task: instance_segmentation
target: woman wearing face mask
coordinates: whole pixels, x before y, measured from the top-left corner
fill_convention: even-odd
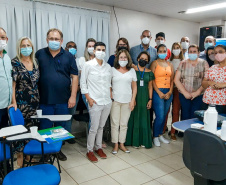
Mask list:
[[[209,67],[210,67],[215,64],[218,64],[218,61],[215,60],[214,46],[211,46],[207,48],[206,53],[206,58],[209,65]]]
[[[198,58],[200,51],[199,52],[199,47],[196,45],[190,45],[188,49],[188,53],[189,59],[185,60],[180,63],[175,76],[174,81],[179,91],[179,97],[181,105],[182,111],[181,116],[181,120],[185,120],[190,119],[195,117],[194,114],[195,111],[201,109],[203,88],[201,85],[205,73],[208,69],[209,68],[208,64],[205,60]]]
[[[220,63],[215,65],[209,68],[209,69],[205,74],[205,76],[202,83],[202,87],[206,89],[203,97],[203,101],[206,105],[206,109],[208,106],[208,104],[215,104],[217,109],[218,113],[226,113],[226,86],[226,46],[222,45],[217,45],[214,50],[215,54],[215,59]]]
[[[13,88],[12,105],[9,107],[18,107],[22,113],[25,120],[25,125],[28,129],[31,125],[32,126],[30,118],[31,116],[36,115],[36,110],[38,109],[39,105],[39,98],[38,83],[40,74],[39,71],[38,65],[35,59],[34,54],[34,50],[33,45],[29,37],[22,37],[22,38],[18,40],[16,50],[17,48],[17,56],[13,59],[12,60],[12,68]],[[22,162],[23,160],[21,155],[18,155],[18,165],[22,167]]]
[[[116,45],[116,49],[115,54],[110,56],[108,62],[107,62],[112,68],[114,65],[114,61],[117,54],[121,49],[126,49],[129,53],[130,47],[127,39],[122,37],[123,38],[119,38]]]
[[[137,80],[137,88],[136,105],[134,109],[131,113],[130,118],[128,123],[128,127],[125,146],[126,145],[133,146],[137,148],[141,146],[147,148],[151,148],[152,146],[151,128],[150,125],[150,113],[149,109],[151,108],[152,104],[152,93],[153,91],[152,82],[154,79],[154,74],[148,69],[144,66],[149,63],[150,59],[150,55],[145,51],[144,51],[139,54],[137,58],[138,64],[137,66],[133,66],[136,72]]]
[[[169,143],[169,141],[163,137],[163,132],[166,116],[171,104],[172,100],[173,84],[173,80],[174,74],[173,65],[165,60],[165,59],[167,55],[167,48],[164,44],[160,44],[157,48],[158,59],[152,63],[151,68],[155,76],[155,80],[153,83],[154,90],[153,95],[153,109],[155,113],[156,117],[153,124],[153,128],[154,142],[155,146],[160,146],[160,141],[164,143]]]
[[[137,92],[137,78],[135,70],[132,67],[132,61],[129,53],[126,49],[121,49],[117,54],[115,59],[114,66],[112,69],[112,94],[113,100],[111,111],[111,133],[112,141],[115,145],[112,153],[117,155],[118,148],[127,153],[131,152],[124,146],[126,138],[127,128],[129,117],[135,106],[135,100]],[[120,143],[120,146],[117,144]]]
[[[174,70],[174,74],[175,74],[180,63],[180,62],[184,60],[183,52],[180,43],[176,42],[172,44],[172,54],[170,60],[170,61],[173,65]],[[179,115],[181,107],[179,99],[179,92],[176,86],[174,86],[173,91],[172,111],[172,125],[175,122],[179,121]],[[176,141],[175,130],[171,125],[171,132],[170,130],[171,135],[171,139],[172,141]]]

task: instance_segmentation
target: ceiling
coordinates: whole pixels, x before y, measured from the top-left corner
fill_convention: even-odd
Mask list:
[[[178,12],[182,11],[186,11],[187,9],[199,7],[218,3],[226,2],[226,0],[80,0],[80,1],[97,4],[102,5],[113,6],[126,9],[139,11],[142,12],[165,16],[174,18],[184,20],[195,22],[202,22],[218,20],[226,20],[226,8],[197,13],[191,14],[179,14]]]

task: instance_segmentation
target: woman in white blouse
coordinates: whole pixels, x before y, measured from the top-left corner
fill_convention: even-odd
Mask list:
[[[137,85],[136,83],[137,79],[135,70],[132,67],[132,61],[130,55],[127,50],[123,49],[117,53],[114,63],[114,67],[112,67],[112,94],[113,102],[111,112],[111,133],[112,141],[115,145],[112,153],[117,154],[119,147],[123,152],[129,153],[129,151],[124,145],[126,138],[127,128],[128,122],[131,112],[134,108],[135,104],[135,100],[137,92]]]

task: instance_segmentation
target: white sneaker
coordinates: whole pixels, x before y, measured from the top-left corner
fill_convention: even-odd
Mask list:
[[[155,137],[153,143],[154,141],[154,145],[158,147],[160,147],[160,144],[159,137]]]
[[[169,144],[170,143],[168,139],[167,141],[167,139],[163,137],[163,136],[162,134],[159,138],[159,139],[162,143]]]

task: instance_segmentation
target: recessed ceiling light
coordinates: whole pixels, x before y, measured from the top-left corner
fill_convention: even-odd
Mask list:
[[[200,12],[211,10],[223,8],[226,8],[226,3],[218,3],[220,4],[215,4],[201,7],[189,9],[186,11],[186,14],[188,14]]]

